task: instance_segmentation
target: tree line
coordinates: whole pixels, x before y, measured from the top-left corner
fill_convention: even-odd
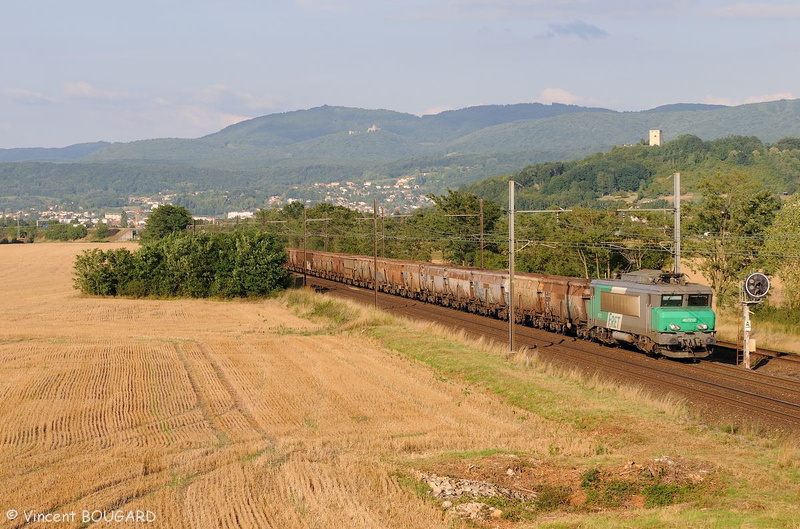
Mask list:
[[[308,207],[296,202],[280,209],[262,210],[257,213],[255,223],[261,230],[273,234],[288,246],[372,256],[375,242],[380,256],[391,258],[447,262],[457,265],[505,268],[508,263],[508,219],[505,209],[493,200],[481,200],[472,192],[448,190],[445,195],[431,195],[435,205],[407,215],[379,214],[376,221],[373,215],[323,203]],[[684,263],[702,274],[716,292],[722,304],[729,305],[738,299],[738,284],[750,273],[759,270],[780,278],[783,282],[785,303],[794,308],[800,304],[800,198],[780,196],[766,188],[746,171],[731,171],[707,175],[700,180],[692,201],[684,204],[682,210],[682,252]],[[516,267],[518,271],[591,278],[611,278],[622,272],[646,268],[671,269],[674,265],[674,219],[670,204],[661,211],[614,210],[573,207],[568,212],[557,208],[516,216]],[[480,224],[481,208],[483,212],[483,231]]]
[[[281,249],[287,246],[371,256],[376,247],[380,256],[398,259],[447,262],[458,265],[506,268],[508,252],[508,219],[505,209],[494,200],[481,200],[473,192],[448,190],[444,195],[429,195],[435,205],[406,215],[383,211],[377,216],[325,203],[307,207],[297,201],[278,209],[259,210],[253,222],[233,227],[195,226],[199,233],[184,233],[192,216],[181,206],[163,206],[151,215],[142,238],[145,246],[135,254],[92,253],[81,260],[80,289],[97,294],[221,296],[262,295],[279,287],[286,278],[269,267],[279,267]],[[800,204],[797,197],[779,196],[746,171],[734,170],[704,175],[697,184],[694,196],[682,209],[683,253],[686,263],[704,275],[723,304],[735,303],[740,280],[758,269],[781,279],[784,285],[784,302],[790,307],[800,306]],[[645,268],[670,269],[674,265],[673,212],[574,208],[569,211],[554,209],[516,216],[516,266],[519,271],[591,278],[609,278],[626,271]],[[246,272],[243,263],[263,262],[271,264]],[[247,254],[247,246],[261,247],[265,253]],[[246,286],[235,286],[227,277],[240,278]],[[258,281],[269,285],[265,291]]]

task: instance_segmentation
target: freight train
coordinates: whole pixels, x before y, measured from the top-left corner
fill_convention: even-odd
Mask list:
[[[711,308],[712,292],[709,287],[686,282],[684,275],[652,270],[643,270],[620,275],[619,279],[597,280],[521,272],[514,275],[514,322],[609,344],[629,344],[650,355],[697,360],[709,355],[715,343],[715,314]],[[288,248],[288,267],[292,271],[367,288],[375,288],[375,280],[380,291],[500,319],[509,318],[509,275],[503,271],[382,258],[377,259],[377,271],[372,257]]]

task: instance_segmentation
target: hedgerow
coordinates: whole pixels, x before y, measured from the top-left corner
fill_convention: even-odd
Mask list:
[[[287,286],[288,274],[284,266],[286,258],[285,250],[271,234],[244,231],[232,233],[177,233],[146,243],[136,252],[123,248],[104,251],[97,249],[87,250],[77,257],[74,266],[74,287],[84,293],[92,295],[144,297],[263,297]]]

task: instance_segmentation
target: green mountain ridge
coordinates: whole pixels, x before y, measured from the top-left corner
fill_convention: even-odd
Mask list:
[[[198,139],[165,138],[113,144],[102,143],[78,145],[60,149],[0,149],[0,186],[6,207],[18,207],[32,201],[37,204],[68,199],[89,208],[103,205],[96,200],[84,200],[117,192],[159,192],[215,191],[246,199],[227,199],[229,207],[254,207],[263,197],[290,193],[302,198],[304,186],[342,180],[357,182],[424,175],[422,192],[436,192],[474,182],[493,175],[515,173],[529,164],[572,160],[622,145],[640,143],[650,129],[661,129],[668,140],[689,133],[708,141],[732,135],[752,135],[767,143],[787,137],[800,136],[800,99],[728,107],[693,104],[668,105],[641,112],[618,112],[606,109],[553,104],[486,105],[422,116],[392,111],[328,106],[269,115],[247,120]]]
[[[0,149],[0,162],[44,161],[63,161],[76,160],[111,144],[105,142],[77,144],[62,148],[32,148]]]

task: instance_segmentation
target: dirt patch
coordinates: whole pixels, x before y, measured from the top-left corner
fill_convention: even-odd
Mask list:
[[[448,516],[481,522],[495,522],[500,519],[512,522],[535,519],[542,514],[558,512],[595,512],[637,509],[647,507],[664,506],[696,499],[713,487],[714,478],[719,472],[710,464],[666,455],[640,462],[630,461],[622,464],[591,467],[560,466],[554,463],[512,454],[498,454],[476,459],[455,459],[424,466],[425,470],[413,470],[411,474],[428,489],[426,493],[435,500]]]

